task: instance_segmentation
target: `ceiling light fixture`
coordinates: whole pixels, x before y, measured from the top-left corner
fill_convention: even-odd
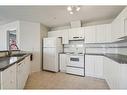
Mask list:
[[[70,14],[75,14],[73,13],[80,10],[80,7],[78,6],[68,6],[67,9],[68,10]]]

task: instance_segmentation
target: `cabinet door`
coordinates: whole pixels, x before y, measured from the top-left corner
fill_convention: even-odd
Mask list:
[[[106,24],[106,28],[105,35],[105,42],[108,42],[106,43],[111,42],[112,42],[111,37],[111,24]]]
[[[48,33],[48,37],[61,37],[61,32],[59,31],[49,31]]]
[[[62,40],[62,44],[69,44],[69,37],[68,30],[61,30]]]
[[[90,27],[85,27],[85,43],[96,43],[96,26],[88,26]]]
[[[117,38],[123,37],[125,35],[124,33],[124,29],[123,25],[124,27],[124,22],[122,17],[117,17],[112,23],[112,38],[114,38],[113,41],[118,41],[119,39]]]
[[[60,54],[60,72],[66,72],[67,57],[66,54]]]
[[[88,76],[94,76],[94,63],[93,56],[89,55],[85,55],[85,75]]]
[[[127,76],[125,72],[127,72],[127,64],[119,64],[120,71],[118,72],[120,72],[119,75],[119,84],[120,82],[119,87],[121,89],[127,89]]]
[[[1,72],[1,89],[16,89],[17,85],[16,84],[16,64],[12,65],[14,66],[11,66],[5,70]]]
[[[96,43],[104,43],[105,41],[105,35],[106,29],[106,25],[97,25],[96,28],[97,26],[96,37]]]
[[[25,72],[26,74],[25,70],[26,72],[25,61],[26,60],[23,60],[17,64],[17,83],[18,89],[23,89],[25,85],[26,76]]]
[[[90,55],[85,55],[85,72],[86,76],[90,76],[98,78],[103,78],[103,57],[102,56]]]
[[[119,63],[116,62],[108,58],[104,58],[104,77],[106,80],[108,84],[111,89],[118,89],[119,87]]]
[[[95,61],[94,66],[94,76],[97,78],[103,78],[103,57],[101,56],[96,56],[92,57],[94,58],[94,63]]]
[[[24,78],[25,76],[25,82],[26,82],[30,73],[30,56],[27,56],[25,59],[24,69],[25,73]]]
[[[48,33],[48,37],[54,37],[54,32],[50,31]]]
[[[28,79],[28,75],[30,74],[31,63],[30,60],[30,56],[27,56],[25,59],[26,67],[27,77]]]
[[[125,35],[126,37],[127,35],[127,17],[124,21],[124,28],[125,30],[124,29]]]

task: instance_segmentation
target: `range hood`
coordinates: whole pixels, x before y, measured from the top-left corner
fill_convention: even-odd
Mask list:
[[[71,28],[81,28],[81,21],[79,20],[77,21],[72,21],[70,24]],[[78,35],[74,35],[71,39],[68,40],[72,41],[70,40],[75,41],[83,41],[84,39],[84,37]],[[77,29],[77,31],[78,31],[78,30]]]

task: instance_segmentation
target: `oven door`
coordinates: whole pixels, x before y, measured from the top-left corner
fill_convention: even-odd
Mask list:
[[[70,55],[68,61],[67,66],[78,67],[84,67],[84,56],[77,56],[79,55],[75,56],[77,55],[74,56]]]

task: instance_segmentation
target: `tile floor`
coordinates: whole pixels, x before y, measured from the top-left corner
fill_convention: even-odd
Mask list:
[[[109,89],[109,88],[105,80],[101,79],[99,79],[91,77],[84,77],[76,76],[68,74],[62,73],[55,73],[43,71],[41,72],[39,72],[31,74],[28,79],[26,84],[25,89],[84,89],[88,90],[89,89],[94,89],[92,90],[96,89],[100,90],[100,89],[104,90],[102,89]]]

